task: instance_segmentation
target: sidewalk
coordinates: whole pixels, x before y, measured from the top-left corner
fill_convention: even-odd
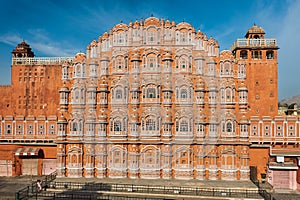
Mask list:
[[[15,199],[15,193],[21,189],[29,185],[34,181],[36,181],[39,179],[43,179],[43,176],[19,176],[15,177],[0,177],[0,199]]]
[[[106,178],[102,179],[94,178],[56,178],[55,182],[87,182],[102,183],[125,184],[144,185],[167,186],[190,187],[207,188],[222,189],[253,190],[258,190],[258,189],[255,184],[254,184],[250,181],[234,181],[214,180],[204,180],[206,181],[193,179],[191,180],[181,180],[173,179],[169,180],[159,179],[136,179],[122,178],[114,179]]]

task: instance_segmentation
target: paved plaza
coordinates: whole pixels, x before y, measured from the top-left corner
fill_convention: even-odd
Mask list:
[[[221,189],[246,190],[257,190],[257,188],[252,182],[248,181],[215,181],[183,180],[168,180],[136,179],[111,179],[107,178],[103,179],[91,178],[92,179],[84,178],[58,178],[54,181],[59,182],[77,182],[84,183],[82,182],[93,183],[100,183],[123,184],[146,185],[165,186],[188,187],[208,188]],[[44,177],[39,176],[21,176],[17,177],[0,177],[0,199],[15,199],[15,192],[16,192],[39,179],[44,179]],[[275,200],[293,200],[300,199],[300,191],[282,190],[277,190],[277,192],[272,194]]]

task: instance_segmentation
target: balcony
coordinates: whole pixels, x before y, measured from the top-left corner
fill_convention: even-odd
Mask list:
[[[253,47],[265,47],[274,48],[278,48],[277,45],[276,39],[237,39],[231,47],[231,51],[235,50],[236,48]]]

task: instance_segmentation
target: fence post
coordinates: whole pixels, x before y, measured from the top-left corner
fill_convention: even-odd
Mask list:
[[[19,200],[19,192],[16,192],[15,195],[15,200]]]

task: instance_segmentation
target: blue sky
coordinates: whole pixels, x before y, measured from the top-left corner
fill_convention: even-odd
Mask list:
[[[152,15],[156,17],[173,20],[178,23],[184,20],[203,32],[216,39],[219,43],[221,50],[230,49],[231,44],[238,38],[243,38],[247,30],[255,23],[265,29],[267,38],[277,38],[279,47],[279,100],[288,97],[300,94],[300,67],[298,63],[298,48],[300,44],[300,21],[300,0],[221,0],[207,1],[197,0],[193,1],[165,0],[125,0],[121,1],[109,0],[47,0],[0,0],[0,84],[11,84],[11,51],[23,40],[30,44],[36,56],[72,56],[78,52],[85,52],[86,47],[93,39],[97,39],[103,33],[122,21],[127,24],[132,21],[148,18]]]

